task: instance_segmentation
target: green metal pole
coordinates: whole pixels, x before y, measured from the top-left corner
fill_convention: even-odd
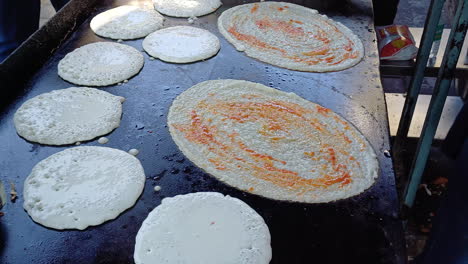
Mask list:
[[[410,172],[410,181],[405,192],[405,196],[404,204],[409,207],[412,207],[430,151],[433,140],[450,86],[463,44],[468,27],[468,0],[461,0],[456,13],[446,49],[444,55],[435,86],[421,135],[416,152],[416,157],[413,162]]]
[[[420,90],[430,52],[443,7],[445,0],[432,0],[429,9],[428,15],[426,19],[423,34],[420,43],[418,53],[416,59],[415,70],[408,89],[402,113],[397,132],[394,145],[394,149],[400,149],[406,139],[413,115]]]

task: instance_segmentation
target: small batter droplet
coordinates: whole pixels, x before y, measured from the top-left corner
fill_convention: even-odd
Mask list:
[[[384,155],[387,157],[391,157],[391,154],[389,150],[384,150]]]
[[[158,185],[154,187],[154,191],[158,192],[159,191],[161,190],[161,186]]]
[[[98,139],[98,143],[103,144],[105,144],[109,142],[109,139],[105,137],[102,137]]]
[[[188,22],[189,24],[193,24],[195,21],[195,20],[199,19],[195,16],[192,16],[188,18]]]
[[[134,156],[137,156],[139,153],[140,152],[136,149],[131,149],[127,152],[130,154]]]

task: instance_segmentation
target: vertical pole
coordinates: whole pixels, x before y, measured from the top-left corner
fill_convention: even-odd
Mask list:
[[[439,70],[437,79],[421,135],[416,152],[416,157],[413,161],[409,176],[410,181],[405,191],[404,204],[409,207],[412,207],[430,151],[432,143],[450,86],[463,44],[468,27],[468,0],[460,0],[451,31],[440,69]]]
[[[395,140],[394,149],[400,149],[407,136],[416,104],[420,89],[424,76],[424,74],[432,45],[445,0],[432,0],[430,5],[428,14],[425,23],[423,34],[420,43],[415,66],[415,70],[408,89],[403,109],[398,128]]]

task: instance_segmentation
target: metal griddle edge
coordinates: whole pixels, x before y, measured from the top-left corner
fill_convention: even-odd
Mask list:
[[[7,59],[0,67],[0,179],[8,189],[10,181],[16,185],[19,197],[15,203],[9,202],[2,210],[5,214],[0,220],[0,263],[133,263],[133,250],[136,233],[147,214],[159,204],[163,198],[198,191],[217,191],[243,200],[258,212],[265,220],[272,236],[273,263],[406,263],[405,247],[391,157],[384,156],[384,151],[390,148],[388,122],[384,95],[380,80],[378,56],[373,28],[372,5],[370,0],[327,1],[311,0],[289,1],[314,8],[351,28],[363,41],[366,54],[365,59],[355,67],[340,72],[324,73],[310,73],[291,71],[256,61],[235,50],[218,32],[216,24],[217,17],[230,6],[253,1],[224,0],[221,8],[214,13],[199,18],[192,26],[206,29],[218,36],[221,42],[221,52],[207,61],[178,65],[150,59],[144,51],[145,65],[141,72],[124,84],[100,88],[113,94],[126,97],[121,126],[107,136],[111,140],[106,146],[126,150],[136,148],[140,150],[139,156],[147,176],[145,190],[137,203],[114,220],[82,231],[59,231],[48,229],[33,222],[22,207],[22,185],[34,165],[41,160],[70,146],[53,147],[28,142],[17,135],[12,120],[14,112],[24,101],[44,92],[73,86],[57,76],[57,64],[67,53],[80,46],[97,41],[112,41],[96,36],[89,28],[90,18],[103,11],[124,4],[143,4],[149,0],[72,0]],[[380,165],[380,175],[376,183],[367,191],[355,197],[326,204],[308,204],[274,201],[239,191],[219,182],[205,173],[184,157],[170,137],[166,125],[166,115],[172,100],[179,94],[198,82],[220,78],[242,79],[260,83],[288,92],[294,92],[300,96],[329,108],[343,116],[352,123],[366,136],[377,153]],[[188,24],[186,19],[166,17],[165,27]],[[141,50],[142,39],[122,42]],[[99,145],[95,139],[82,145]],[[161,192],[153,192],[155,184],[162,187]]]

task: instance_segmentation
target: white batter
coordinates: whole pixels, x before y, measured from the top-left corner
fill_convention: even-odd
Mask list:
[[[90,23],[90,27],[97,35],[114,39],[118,39],[120,43],[124,39],[135,39],[145,37],[150,33],[160,29],[163,25],[164,17],[153,9],[142,8],[136,6],[124,5],[106,11],[99,14],[92,19]]]
[[[74,84],[92,86],[106,86],[119,83],[137,74],[143,66],[144,62],[144,56],[137,50],[130,46],[122,44],[109,42],[97,42],[80,47],[69,53],[58,63],[58,73],[61,78]]]
[[[145,175],[139,160],[123,151],[105,147],[90,147],[86,146],[70,148],[55,154],[39,162],[33,169],[31,173],[26,179],[24,185],[24,208],[35,222],[54,229],[78,229],[82,230],[90,226],[94,226],[115,218],[121,213],[134,205],[143,190],[145,181]]]
[[[144,221],[137,235],[134,257],[136,264],[159,263],[204,264],[268,264],[272,255],[270,243],[270,236],[268,228],[261,216],[241,200],[215,192],[199,192],[164,199],[161,205],[155,208]]]
[[[170,16],[177,17],[181,17],[202,16],[213,12],[217,10],[222,4],[220,0],[153,0],[155,9],[161,13]]]
[[[109,141],[110,140],[106,137],[102,137],[98,139],[98,143],[103,144],[107,144]]]
[[[207,59],[215,55],[220,50],[220,43],[218,38],[213,34],[206,30],[188,26],[176,26],[159,30],[147,36],[143,42],[143,48],[150,56],[158,58],[164,61],[176,63],[188,63],[197,61]]]
[[[139,150],[137,149],[131,149],[127,152],[130,154],[134,156],[137,156],[139,154]]]
[[[92,139],[110,132],[119,126],[121,118],[123,97],[113,95],[107,92],[92,88],[79,88],[73,87],[68,89],[55,90],[51,92],[42,94],[27,101],[18,109],[14,116],[14,121],[15,127],[19,135],[30,141],[51,145],[58,145],[71,144]]]

